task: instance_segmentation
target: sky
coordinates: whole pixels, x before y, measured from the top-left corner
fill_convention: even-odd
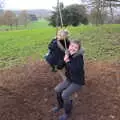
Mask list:
[[[19,10],[26,9],[52,9],[53,6],[56,6],[57,2],[57,0],[6,0],[4,7],[4,9],[21,9]],[[64,3],[65,7],[67,5],[78,3],[79,5],[80,1],[81,0],[59,0],[59,1]]]

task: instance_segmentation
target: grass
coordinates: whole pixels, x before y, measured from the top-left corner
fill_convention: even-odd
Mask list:
[[[30,56],[35,59],[38,59],[43,58],[44,54],[47,52],[47,48],[48,44],[55,35],[56,29],[48,26],[47,24],[41,24],[37,22],[30,25],[30,28],[32,29],[24,30],[16,30],[4,32],[0,32],[0,68],[3,68],[15,65],[15,64],[19,64],[24,62],[26,58]],[[82,40],[83,45],[85,49],[85,55],[87,59],[107,60],[112,59],[110,60],[114,59],[119,60],[120,54],[120,25],[105,25],[97,27],[95,26],[90,26],[92,25],[87,26],[81,25],[83,26],[75,27],[69,27],[68,30],[69,30],[71,34],[71,38],[80,39]],[[43,23],[45,22],[44,20]],[[41,30],[40,28],[41,25]]]
[[[21,30],[26,29],[38,29],[51,27],[48,25],[50,23],[48,21],[44,19],[40,19],[40,20],[33,22],[29,22],[26,28],[24,25],[19,25],[17,28],[19,30],[20,30],[23,29]],[[0,27],[1,32],[2,30],[6,30],[7,28],[7,30],[11,29],[10,26],[3,25],[1,26]],[[16,30],[16,27],[15,25],[14,27],[13,25],[12,30]]]
[[[85,26],[81,28],[83,29],[79,28],[74,28],[73,38],[77,38],[81,39],[84,47],[85,47],[86,55],[87,59],[107,60],[118,59],[120,58],[120,25],[104,25],[102,26],[97,27],[95,26]]]
[[[19,62],[21,62],[18,60],[24,60],[22,59],[28,56],[34,56],[34,55],[38,57],[42,57],[46,50],[48,42],[53,36],[55,31],[54,29],[48,28],[49,29],[34,30],[30,30],[16,31],[6,32],[0,33],[0,65],[2,67],[6,66],[10,66]]]
[[[43,19],[40,20],[36,22],[37,21],[29,23],[27,28],[30,29],[38,29],[51,27],[47,24],[49,24],[49,22]]]

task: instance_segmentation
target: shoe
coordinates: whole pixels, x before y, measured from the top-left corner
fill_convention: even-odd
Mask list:
[[[60,120],[67,120],[69,116],[70,115],[64,114],[60,116],[59,119]]]
[[[51,70],[53,72],[57,72],[56,68],[52,67]]]
[[[53,72],[57,72],[56,66],[54,65],[50,65],[51,67],[51,71]]]
[[[56,113],[59,112],[61,108],[57,107],[53,107],[55,108],[52,108],[52,112]]]

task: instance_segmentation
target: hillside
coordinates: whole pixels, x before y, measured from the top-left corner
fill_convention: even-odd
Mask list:
[[[39,17],[49,17],[51,14],[51,10],[45,9],[30,9],[32,10],[27,10],[28,14],[34,14]],[[14,12],[18,15],[20,14],[21,10],[11,10]]]
[[[48,44],[55,35],[56,33],[56,29],[48,26],[49,27],[45,26],[43,21],[42,23],[44,26],[42,27],[39,23],[35,24],[35,23],[27,30],[15,30],[7,32],[0,32],[0,68],[2,68],[15,65],[16,64],[20,63],[20,61],[24,60],[28,57],[30,56],[36,59],[36,58],[39,59],[43,58],[43,57],[47,51],[47,48]],[[119,50],[120,52],[120,25],[105,25],[103,26],[98,26],[100,27],[92,26],[88,26],[70,27],[67,29],[71,32],[70,37],[70,38],[74,38],[81,39],[83,44],[83,46],[85,49],[85,53],[86,59],[97,60],[119,60],[120,55]],[[36,30],[35,27],[36,26],[37,29]],[[34,29],[31,29],[32,28],[34,28]]]

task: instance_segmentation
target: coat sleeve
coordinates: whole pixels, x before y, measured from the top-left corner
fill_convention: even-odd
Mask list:
[[[48,48],[50,50],[54,50],[55,48],[55,46],[56,40],[54,39],[49,43]]]
[[[57,66],[57,70],[58,68],[59,70],[65,67],[65,63],[64,60],[60,60]]]

